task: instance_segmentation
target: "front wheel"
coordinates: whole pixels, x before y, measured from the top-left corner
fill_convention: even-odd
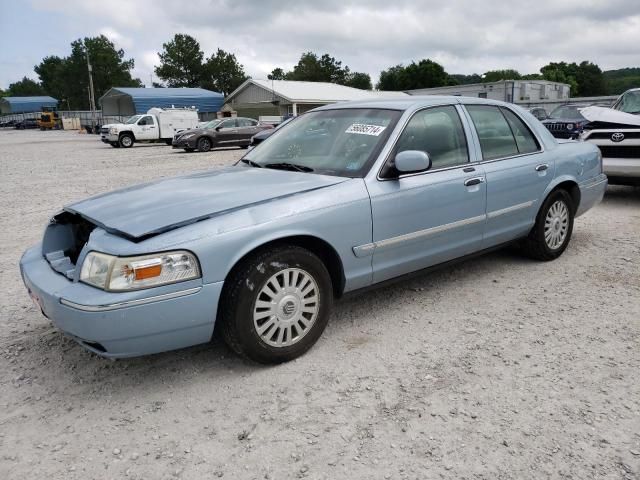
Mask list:
[[[264,250],[251,256],[234,269],[225,286],[220,320],[224,339],[232,350],[257,362],[271,364],[284,362],[299,357],[315,344],[326,327],[333,303],[333,290],[330,276],[323,262],[313,253],[300,247],[285,245]]]
[[[572,234],[575,211],[571,197],[565,190],[556,190],[549,195],[543,204],[537,216],[535,225],[523,243],[523,248],[526,254],[535,259],[545,261],[553,260],[559,257],[568,246]]]
[[[133,146],[134,140],[133,136],[130,134],[121,134],[119,138],[119,145],[123,148],[129,148]]]
[[[204,138],[199,139],[197,143],[197,148],[199,152],[207,152],[211,150],[212,146],[211,140],[206,137],[202,137]]]

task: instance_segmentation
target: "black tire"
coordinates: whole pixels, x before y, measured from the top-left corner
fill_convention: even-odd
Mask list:
[[[570,241],[573,229],[575,210],[571,196],[564,190],[560,189],[554,191],[546,198],[539,211],[536,219],[536,223],[526,239],[522,243],[522,247],[525,254],[534,259],[544,261],[549,261],[558,258],[564,251],[567,247]],[[550,209],[559,202],[567,208],[567,220],[564,222],[557,220],[550,220],[548,230],[559,229],[566,227],[566,233],[562,241],[557,245],[550,246],[546,239],[546,233],[545,228]]]
[[[330,276],[324,264],[314,253],[297,246],[283,245],[265,249],[257,252],[244,260],[236,266],[225,283],[219,317],[222,335],[229,347],[237,353],[259,363],[274,364],[289,361],[302,355],[317,342],[327,324],[333,304],[333,290]],[[299,275],[306,274],[315,282],[317,303],[316,318],[306,330],[301,329],[302,324],[294,322],[289,334],[301,337],[289,346],[271,346],[258,334],[254,320],[254,311],[257,300],[264,299],[262,290],[274,275],[290,275],[289,280],[293,280],[293,273],[289,269],[296,269]],[[280,321],[286,324],[287,320],[276,319],[272,327],[267,328],[268,336],[274,335],[271,341],[279,335]],[[264,320],[260,327],[271,321],[275,316]],[[287,305],[283,304],[282,308],[283,316]]]
[[[134,142],[134,138],[132,134],[126,133],[124,133],[119,136],[119,140],[118,142],[121,148],[129,148],[133,146]]]
[[[167,146],[171,146],[172,144],[172,139],[167,139],[166,138],[165,143]]]
[[[212,147],[212,143],[210,139],[207,137],[203,137],[198,140],[197,144],[197,148],[199,152],[206,152],[210,151]]]

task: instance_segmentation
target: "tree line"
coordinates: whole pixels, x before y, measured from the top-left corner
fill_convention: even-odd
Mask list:
[[[72,41],[69,56],[47,56],[33,68],[39,80],[26,77],[9,85],[6,91],[0,90],[0,96],[50,95],[58,99],[60,107],[66,109],[87,109],[89,105],[89,80],[87,70],[87,54],[92,66],[96,100],[112,87],[143,87],[143,81],[132,76],[135,60],[126,58],[124,50],[118,48],[104,35]],[[603,72],[598,65],[588,61],[578,63],[552,62],[542,67],[538,73],[522,74],[514,69],[494,70],[479,74],[448,74],[442,65],[430,59],[423,59],[406,65],[400,64],[383,69],[375,86],[378,90],[399,91],[505,80],[548,80],[570,84],[572,97],[620,94],[628,88],[640,85],[640,68],[628,68]],[[228,95],[249,77],[235,55],[219,48],[207,57],[196,39],[188,34],[175,34],[172,39],[163,44],[155,74],[159,81],[152,84],[157,87],[201,87]],[[320,55],[309,51],[302,54],[297,64],[289,72],[278,66],[268,75],[268,79],[320,82],[329,82],[361,89],[373,89],[370,74],[353,71],[341,61],[327,53]]]

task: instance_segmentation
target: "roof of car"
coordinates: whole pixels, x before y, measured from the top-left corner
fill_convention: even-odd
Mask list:
[[[316,110],[325,110],[351,108],[373,108],[380,109],[405,110],[444,104],[458,103],[473,104],[502,105],[513,105],[501,101],[471,97],[426,95],[428,96],[415,96],[383,98],[353,101],[337,103],[317,108]]]

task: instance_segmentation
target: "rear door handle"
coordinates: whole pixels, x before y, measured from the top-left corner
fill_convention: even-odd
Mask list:
[[[468,179],[464,182],[464,185],[468,187],[484,183],[485,179],[485,178],[481,176],[479,177],[475,177]]]
[[[540,164],[535,167],[535,169],[538,173],[539,172],[547,170],[549,166],[548,164]]]

